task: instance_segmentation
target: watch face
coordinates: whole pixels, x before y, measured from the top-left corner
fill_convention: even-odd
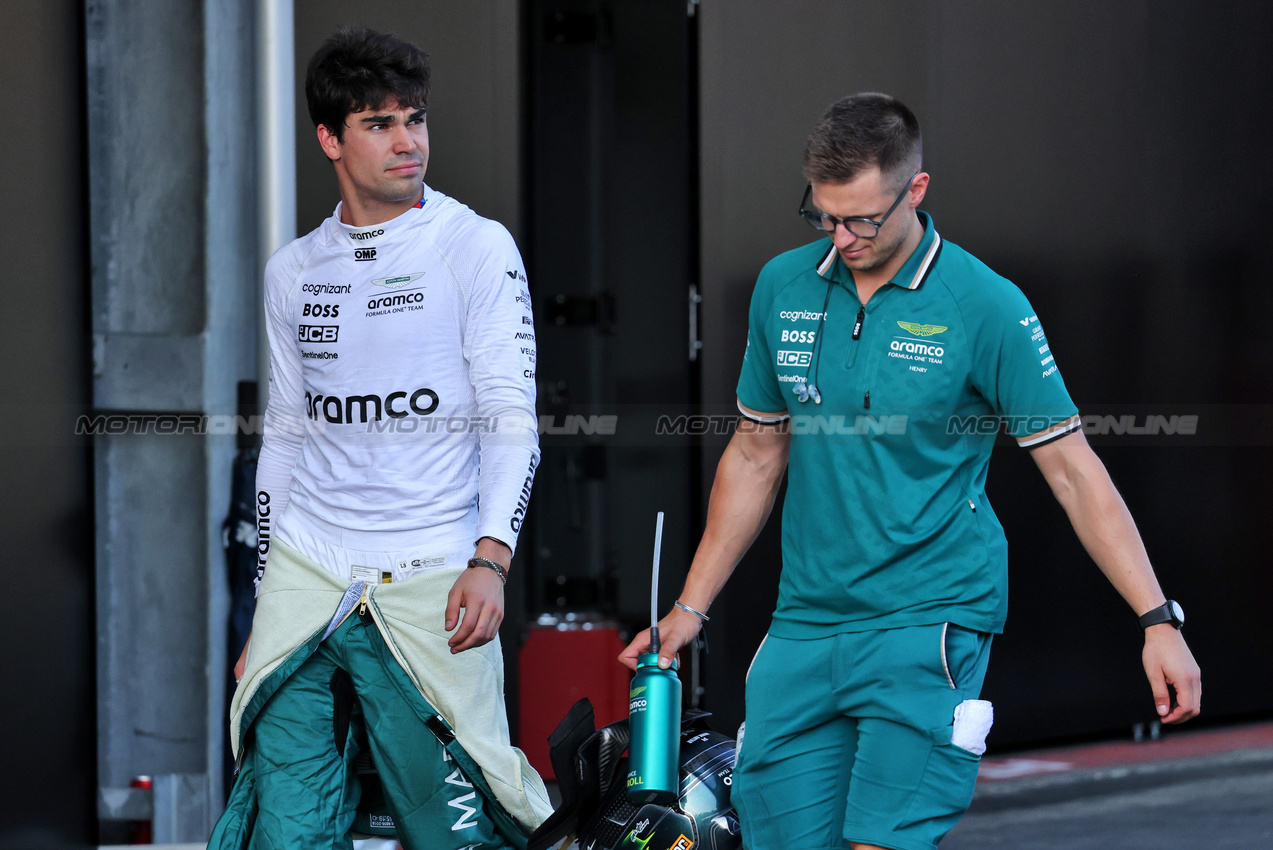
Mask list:
[[[1183,609],[1178,602],[1171,600],[1169,603],[1173,616],[1179,623],[1183,624],[1185,620]]]

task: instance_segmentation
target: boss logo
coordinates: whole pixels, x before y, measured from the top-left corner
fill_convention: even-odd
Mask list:
[[[334,343],[338,341],[338,334],[339,326],[302,325],[298,327],[298,338],[299,342],[318,343]]]
[[[805,330],[783,330],[781,333],[781,342],[813,343],[817,331]]]
[[[303,304],[302,316],[309,316],[321,318],[333,318],[338,317],[339,311],[339,305],[333,305],[317,303],[311,304]]]
[[[377,258],[377,248],[362,248],[355,250],[354,255],[356,261],[375,261]]]

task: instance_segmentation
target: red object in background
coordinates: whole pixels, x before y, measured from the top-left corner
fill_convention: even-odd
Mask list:
[[[152,820],[135,820],[129,822],[129,843],[136,845],[142,844],[148,845],[153,843]],[[152,777],[143,775],[135,777],[130,781],[130,788],[147,789],[153,789],[153,782]]]
[[[570,615],[544,615],[529,630],[528,637],[519,654],[519,703],[518,742],[531,764],[547,782],[556,778],[549,757],[548,738],[576,701],[586,697],[592,702],[597,728],[627,717],[629,692],[632,673],[616,659],[626,645],[616,624],[611,621]]]

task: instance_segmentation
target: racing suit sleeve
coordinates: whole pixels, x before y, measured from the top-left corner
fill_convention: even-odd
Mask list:
[[[258,536],[256,585],[258,590],[268,557],[273,529],[288,503],[292,473],[305,439],[305,406],[300,351],[288,320],[288,291],[295,282],[299,268],[293,269],[284,249],[274,255],[267,264],[265,274],[265,316],[270,360],[268,400],[265,413],[263,445],[259,455],[256,480],[256,507]]]
[[[474,276],[468,295],[465,325],[464,349],[480,421],[479,502],[478,537],[492,537],[514,550],[526,515],[535,472],[540,457],[535,409],[536,342],[530,302],[523,263],[514,241],[503,227],[492,222],[483,230],[484,251],[475,259]]]

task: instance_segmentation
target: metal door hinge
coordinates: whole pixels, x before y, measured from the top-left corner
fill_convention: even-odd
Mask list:
[[[602,333],[613,332],[615,319],[615,309],[614,298],[610,293],[602,292],[595,297],[573,296],[558,294],[544,299],[537,304],[537,312],[547,324],[562,326],[579,326],[594,325]]]
[[[697,284],[692,283],[689,288],[689,359],[692,363],[697,361],[702,345],[699,335],[699,321],[698,317],[699,307],[702,301],[702,297],[699,293]]]

